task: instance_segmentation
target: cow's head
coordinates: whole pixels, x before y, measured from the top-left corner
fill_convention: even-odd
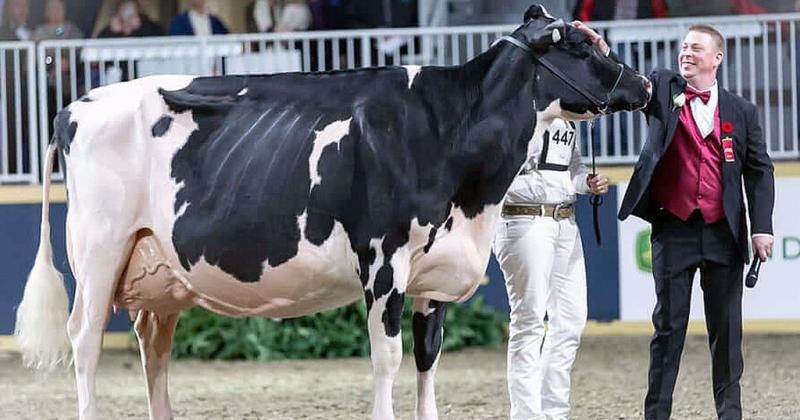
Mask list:
[[[525,12],[524,24],[511,35],[528,47],[537,67],[537,78],[534,89],[537,109],[542,109],[560,98],[559,116],[570,119],[589,119],[601,114],[625,110],[630,111],[638,109],[646,105],[650,98],[650,83],[645,77],[617,60],[602,54],[593,46],[587,35],[580,30],[550,16],[541,5],[533,5]]]

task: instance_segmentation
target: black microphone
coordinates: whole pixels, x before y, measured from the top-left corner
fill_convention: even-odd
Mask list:
[[[756,284],[758,280],[761,261],[760,257],[757,255],[755,255],[748,272],[746,279],[745,285],[749,288],[753,288]]]

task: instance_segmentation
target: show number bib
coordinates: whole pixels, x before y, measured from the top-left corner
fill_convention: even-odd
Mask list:
[[[553,124],[545,130],[543,137],[543,147],[538,167],[540,170],[567,171],[570,163],[575,145],[576,135],[576,129],[570,124],[565,124]]]

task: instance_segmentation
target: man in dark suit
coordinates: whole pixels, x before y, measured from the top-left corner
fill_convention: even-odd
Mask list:
[[[772,215],[774,196],[773,166],[767,153],[755,105],[717,86],[716,73],[723,59],[724,39],[713,27],[697,25],[689,28],[678,57],[680,71],[656,70],[649,76],[653,86],[653,98],[644,110],[649,126],[648,139],[643,148],[620,209],[619,218],[623,220],[633,214],[651,223],[653,268],[657,300],[653,315],[655,332],[650,345],[650,365],[645,410],[645,419],[668,419],[690,311],[690,297],[695,271],[700,270],[706,322],[712,359],[713,390],[718,418],[728,420],[741,418],[740,379],[743,371],[741,310],[743,265],[748,259],[747,242],[751,239],[755,256],[765,262],[772,249]],[[747,195],[752,235],[748,235],[742,191],[742,179]]]

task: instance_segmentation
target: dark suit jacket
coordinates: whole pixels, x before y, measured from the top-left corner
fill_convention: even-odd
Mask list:
[[[192,27],[188,12],[186,12],[176,16],[171,22],[170,25],[169,35],[195,35],[193,27]],[[228,30],[219,18],[210,14],[212,34],[227,34]]]
[[[721,138],[732,136],[734,145],[734,161],[728,163],[722,157],[723,207],[727,222],[736,241],[743,259],[747,261],[748,235],[742,191],[742,178],[748,200],[751,232],[773,234],[772,217],[774,201],[774,187],[773,166],[766,150],[766,146],[758,120],[757,108],[746,100],[719,87],[719,103],[720,123],[730,122],[733,126],[732,134],[720,131]],[[648,138],[639,157],[619,211],[619,217],[622,221],[632,214],[650,222],[656,217],[659,207],[650,197],[650,186],[655,169],[671,142],[679,120],[680,108],[673,107],[673,97],[683,92],[686,82],[680,75],[670,70],[654,70],[650,77],[653,87],[653,98],[644,110],[649,125]]]

